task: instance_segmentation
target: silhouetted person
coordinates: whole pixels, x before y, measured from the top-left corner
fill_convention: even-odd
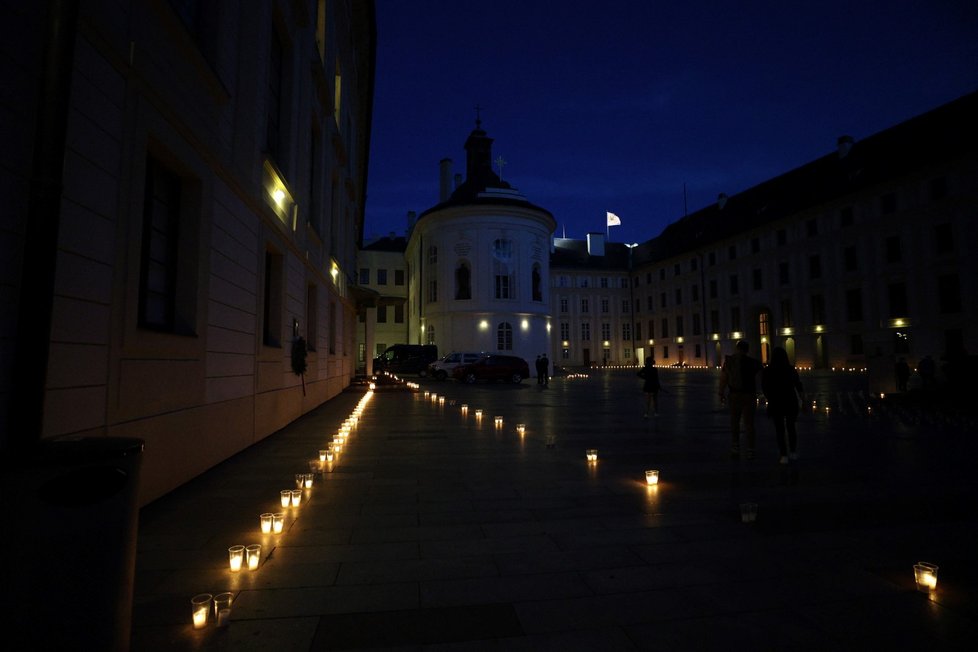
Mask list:
[[[542,371],[543,377],[543,382],[544,386],[549,386],[549,368],[550,364],[549,359],[546,353],[541,356],[540,367]]]
[[[897,390],[900,392],[907,392],[907,383],[910,376],[911,370],[904,357],[900,357],[895,364],[895,375]]]
[[[797,459],[797,434],[795,425],[799,410],[799,401],[804,399],[803,387],[796,369],[789,361],[786,351],[780,347],[773,348],[770,364],[762,370],[761,379],[762,389],[768,403],[767,412],[774,425],[780,456],[780,464],[787,464],[790,459]]]
[[[658,394],[661,388],[657,369],[654,365],[654,359],[650,357],[645,360],[645,366],[639,371],[637,375],[644,380],[643,386],[643,390],[646,400],[644,418],[648,417],[651,406],[654,416],[658,416]]]
[[[757,396],[756,379],[762,368],[760,361],[747,355],[750,346],[746,340],[737,341],[735,354],[726,358],[722,367],[720,384],[718,392],[722,403],[726,400],[729,405],[732,441],[731,456],[737,458],[740,454],[740,425],[742,419],[747,441],[747,459],[753,459],[755,440],[755,419]]]

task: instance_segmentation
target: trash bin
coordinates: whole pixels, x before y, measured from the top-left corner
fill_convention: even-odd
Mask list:
[[[138,487],[143,445],[142,439],[95,437],[43,441],[31,458],[5,464],[2,484],[4,527],[3,584],[4,640],[16,650],[89,650],[122,651],[129,650],[138,516]]]

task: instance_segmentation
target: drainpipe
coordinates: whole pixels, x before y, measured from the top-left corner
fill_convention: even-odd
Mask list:
[[[9,438],[10,458],[19,459],[35,450],[41,438],[53,305],[63,179],[63,172],[69,101],[79,9],[79,0],[52,0],[49,4],[41,72],[35,109],[36,117],[29,201],[25,230],[13,374],[15,381],[11,399]]]

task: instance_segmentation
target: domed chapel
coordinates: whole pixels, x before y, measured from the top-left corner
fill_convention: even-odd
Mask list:
[[[451,160],[441,161],[440,203],[419,214],[409,233],[405,255],[408,262],[409,341],[436,344],[441,355],[450,351],[481,351],[519,356],[527,360],[533,375],[533,362],[539,354],[550,351],[549,257],[551,237],[557,225],[552,213],[530,202],[493,170],[492,143],[479,119],[465,142],[466,166],[464,181],[457,175],[452,189]]]

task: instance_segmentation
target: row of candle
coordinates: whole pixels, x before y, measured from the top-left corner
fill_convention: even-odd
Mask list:
[[[213,609],[218,627],[223,627],[229,622],[233,593],[222,593],[216,596],[208,593],[195,595],[191,600],[193,629],[204,629],[211,619],[210,613]],[[343,444],[353,427],[357,425],[360,415],[373,393],[373,385],[358,403],[351,416],[344,420],[338,432],[326,450],[321,450],[319,460],[314,460],[319,464],[333,461],[333,455],[341,450]],[[230,572],[240,572],[243,568],[253,572],[259,568],[261,557],[261,543],[248,545],[234,545],[228,548]],[[280,491],[280,504],[282,508],[297,508],[301,504],[304,490],[313,488],[315,473],[296,473],[295,477],[296,489],[288,489]],[[284,530],[285,512],[265,512],[260,515],[260,531],[264,534],[281,534]]]

